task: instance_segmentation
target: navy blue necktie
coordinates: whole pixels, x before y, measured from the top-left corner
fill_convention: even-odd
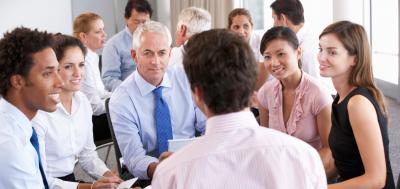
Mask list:
[[[39,167],[42,178],[45,188],[45,189],[49,189],[48,183],[42,166],[41,161],[39,149],[39,144],[37,134],[34,128],[32,128],[33,132],[32,133],[32,137],[31,135],[30,141],[35,149],[37,153],[39,161]]]
[[[162,152],[164,152],[168,150],[168,139],[173,139],[172,132],[170,113],[167,102],[162,98],[162,87],[157,87],[159,88],[154,89],[153,92],[155,96],[155,113],[154,113],[156,125],[157,133],[158,153],[158,157]]]

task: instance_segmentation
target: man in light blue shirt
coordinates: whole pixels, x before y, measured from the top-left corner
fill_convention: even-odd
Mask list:
[[[12,188],[17,189],[35,188],[36,189],[48,188],[47,182],[40,159],[39,152],[39,146],[36,133],[32,127],[31,120],[36,114],[38,110],[52,112],[56,110],[56,106],[59,101],[59,95],[63,82],[57,72],[58,64],[54,51],[51,47],[53,38],[51,34],[45,32],[33,31],[27,28],[21,27],[3,35],[5,36],[0,40],[0,94],[4,97],[0,101],[0,121],[1,125],[0,134],[0,188],[8,189]]]
[[[195,136],[195,131],[204,132],[205,120],[205,116],[195,104],[192,98],[189,84],[183,69],[181,66],[168,67],[168,62],[170,50],[171,36],[167,28],[158,22],[152,21],[148,21],[137,29],[133,35],[133,46],[132,55],[137,65],[137,70],[132,74],[116,89],[111,98],[110,103],[110,114],[116,137],[125,163],[128,169],[133,175],[142,179],[147,179],[151,178],[159,162],[158,158],[163,156],[160,151],[160,145],[165,146],[159,142],[160,136],[157,119],[166,115],[159,115],[155,116],[156,106],[156,96],[154,92],[157,88],[162,88],[162,98],[168,107],[169,111],[172,134],[173,139],[191,138]],[[170,122],[166,120],[162,122]]]
[[[126,78],[135,70],[136,66],[134,62],[131,57],[130,51],[132,48],[132,34],[136,29],[138,25],[143,23],[148,20],[149,20],[152,14],[152,9],[150,5],[147,0],[129,0],[125,8],[125,19],[126,25],[125,29],[121,31],[108,40],[103,50],[102,57],[102,79],[106,89],[109,91],[114,91],[120,84]]]

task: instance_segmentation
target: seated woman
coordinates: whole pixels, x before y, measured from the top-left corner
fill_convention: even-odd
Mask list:
[[[87,12],[81,14],[74,19],[73,30],[74,36],[80,40],[87,48],[87,53],[85,59],[85,73],[80,91],[86,95],[92,107],[93,113],[93,123],[94,141],[103,141],[111,138],[111,134],[109,130],[105,106],[105,100],[110,97],[111,93],[105,89],[104,85],[101,78],[99,66],[100,62],[99,55],[95,52],[104,46],[106,39],[106,34],[104,30],[104,22],[100,16],[91,12]]]
[[[329,143],[334,161],[331,166],[334,171],[336,169],[339,176],[338,183],[329,186],[329,188],[395,188],[389,157],[389,140],[387,130],[387,110],[384,101],[384,96],[375,84],[373,74],[371,53],[366,32],[362,26],[348,21],[341,21],[332,24],[326,27],[320,35],[320,51],[318,56],[318,60],[320,64],[320,74],[325,77],[331,77],[333,83],[337,93],[332,106],[332,129],[329,136]]]
[[[268,74],[263,64],[262,64],[264,59],[263,58],[262,54],[259,52],[260,46],[261,37],[255,33],[253,31],[253,25],[252,18],[248,10],[243,8],[236,8],[229,13],[228,20],[228,29],[244,37],[244,38],[249,44],[251,48],[252,49],[257,62],[259,62],[259,75],[256,88],[259,89],[265,82],[268,77]]]
[[[50,188],[68,188],[72,189],[79,188],[116,188],[121,181],[119,177],[108,169],[102,160],[98,157],[93,140],[92,123],[91,121],[92,113],[90,104],[86,97],[79,91],[85,64],[84,57],[86,50],[82,43],[74,37],[59,34],[55,36],[54,50],[59,63],[59,70],[56,76],[60,76],[64,83],[59,97],[61,102],[57,106],[57,111],[50,113],[39,111],[32,121],[33,126],[37,132],[40,145],[40,152],[43,164],[48,180]],[[93,183],[80,183],[76,182],[73,172],[76,160],[88,174],[99,180]]]
[[[258,92],[258,96],[260,115],[260,125],[275,129],[300,139],[311,145],[320,152],[321,158],[326,166],[330,159],[326,159],[330,153],[328,145],[328,137],[331,126],[331,121],[330,117],[332,97],[323,88],[313,77],[302,71],[300,59],[301,57],[301,51],[298,40],[295,33],[287,27],[273,27],[266,32],[261,41],[260,51],[264,56],[264,63],[267,70],[275,79],[268,81],[262,86]]]

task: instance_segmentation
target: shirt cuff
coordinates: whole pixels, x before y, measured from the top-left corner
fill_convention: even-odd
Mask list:
[[[50,188],[57,189],[75,189],[77,188],[79,183],[77,182],[64,181],[60,179],[54,179],[54,183],[53,184]]]
[[[151,178],[148,177],[147,170],[149,165],[154,162],[159,162],[159,160],[157,158],[149,156],[147,156],[142,159],[136,162],[136,164],[133,164],[130,170],[132,170],[131,173],[133,173],[134,176],[140,178],[138,179],[143,179],[147,180]]]

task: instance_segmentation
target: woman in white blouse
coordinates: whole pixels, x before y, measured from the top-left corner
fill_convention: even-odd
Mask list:
[[[116,188],[121,181],[119,177],[108,169],[102,160],[98,157],[93,140],[92,124],[91,120],[92,116],[91,106],[85,95],[79,92],[85,65],[84,56],[86,49],[80,41],[74,37],[59,34],[55,36],[55,44],[53,48],[59,62],[59,70],[58,72],[64,83],[60,97],[61,103],[58,104],[55,113],[39,112],[34,118],[32,123],[38,135],[40,146],[40,152],[45,171],[47,176],[50,188],[69,188],[73,189],[80,188]],[[98,180],[93,183],[80,183],[76,182],[73,172],[76,160],[87,173]]]
[[[105,88],[101,78],[99,66],[100,62],[99,55],[95,52],[104,46],[106,39],[106,34],[104,30],[104,22],[100,16],[91,12],[85,12],[76,17],[74,21],[73,28],[74,36],[80,40],[87,48],[87,53],[85,59],[85,73],[80,91],[86,95],[92,107],[93,113],[94,141],[100,141],[112,138],[109,130],[105,107],[105,100],[111,96],[111,92],[107,91]]]

